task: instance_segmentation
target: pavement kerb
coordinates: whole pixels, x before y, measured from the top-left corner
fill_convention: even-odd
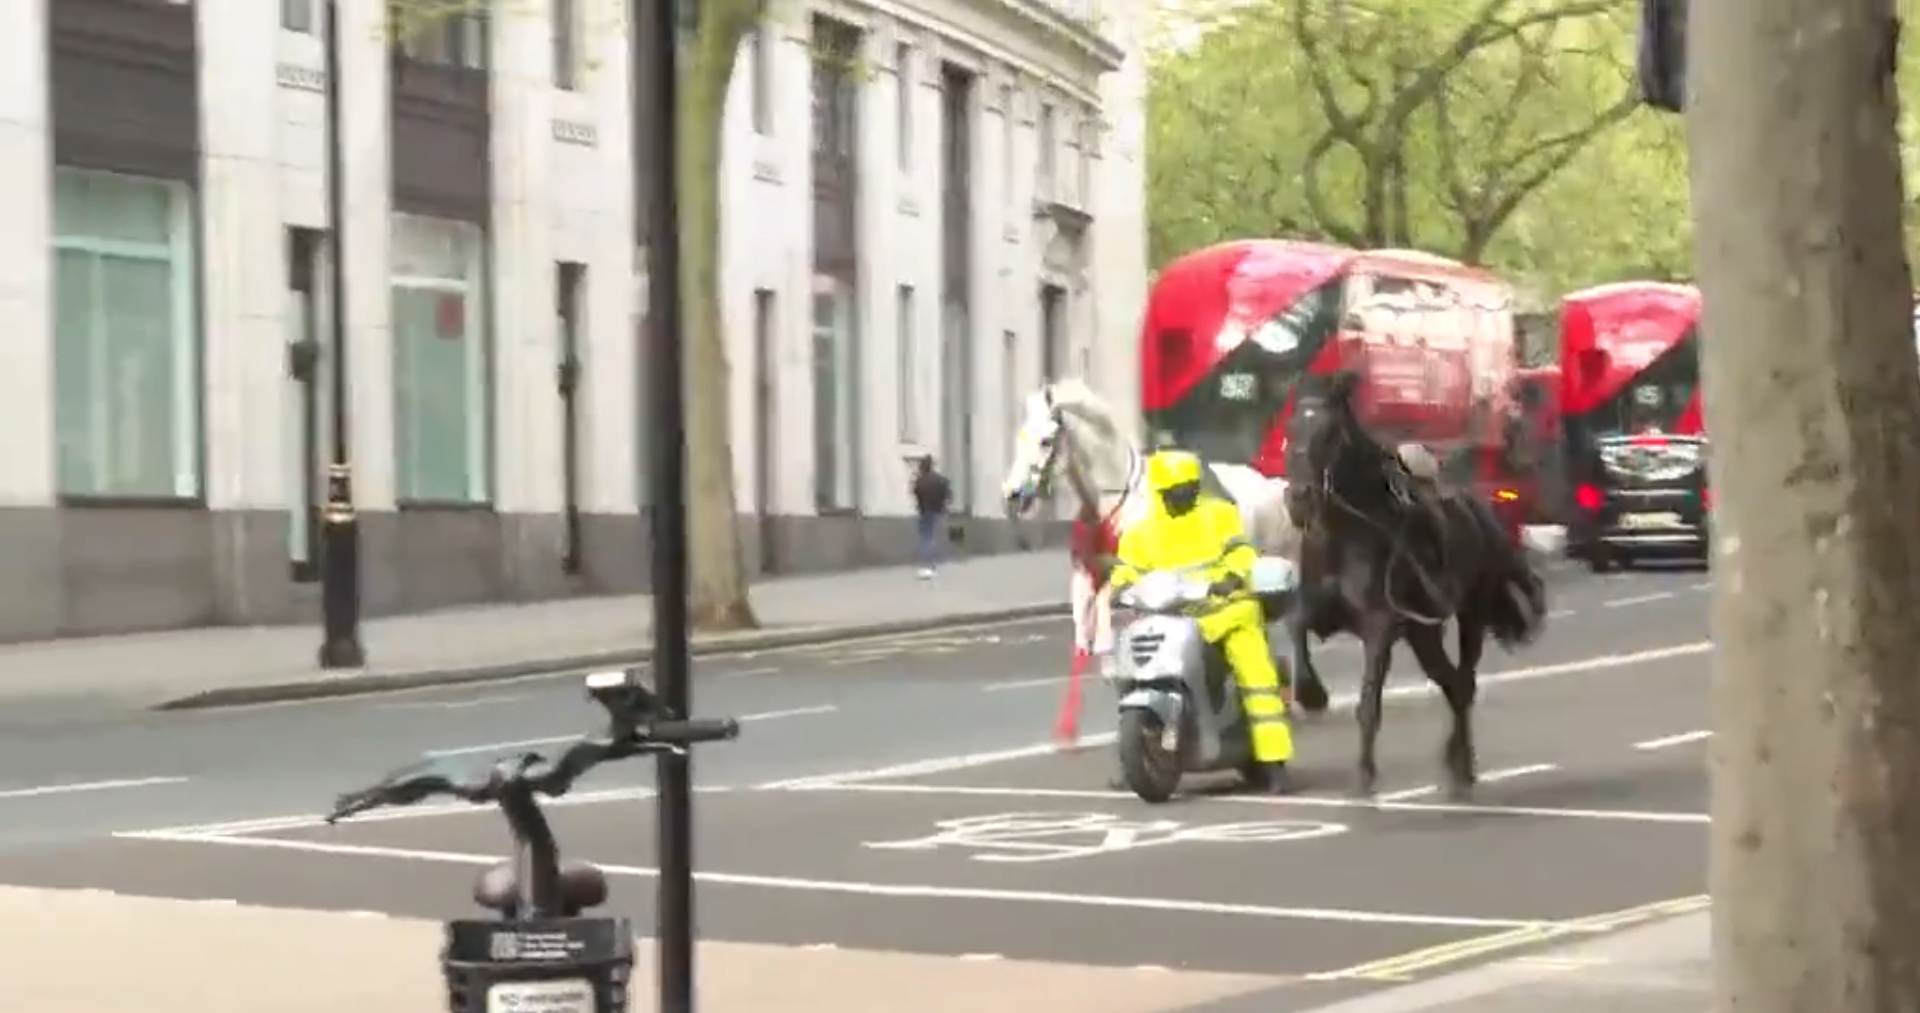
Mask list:
[[[154,711],[199,710],[343,697],[561,675],[594,669],[642,665],[651,662],[652,648],[634,646],[531,660],[390,672],[364,672],[293,679],[207,690],[169,699],[151,707]],[[1067,603],[1043,603],[871,623],[837,624],[695,636],[690,649],[696,658],[769,650],[826,645],[869,638],[1069,614]],[[1536,552],[1532,560],[1544,579],[1551,583],[1573,569],[1563,561]]]
[[[633,646],[543,659],[395,672],[364,672],[295,679],[207,690],[163,701],[151,709],[162,711],[210,709],[377,694],[425,688],[487,683],[641,665],[652,661],[652,648]],[[695,635],[690,646],[692,655],[702,657],[834,644],[865,639],[1068,614],[1067,603],[1046,603],[880,622],[825,625],[710,635]]]

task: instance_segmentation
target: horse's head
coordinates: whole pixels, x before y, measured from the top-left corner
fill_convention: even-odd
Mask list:
[[[1286,471],[1288,478],[1286,498],[1288,511],[1301,527],[1317,522],[1324,508],[1328,480],[1358,428],[1351,401],[1361,379],[1356,372],[1343,371],[1328,375],[1310,375],[1303,380],[1288,430]]]
[[[1060,409],[1054,403],[1051,386],[1046,386],[1027,397],[1022,420],[1017,430],[1009,470],[1003,482],[1003,493],[1009,517],[1018,517],[1049,493],[1064,441],[1065,429]]]

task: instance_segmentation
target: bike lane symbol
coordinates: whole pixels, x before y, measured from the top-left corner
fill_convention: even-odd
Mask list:
[[[1189,826],[1173,820],[1128,820],[1106,813],[1012,812],[938,821],[934,834],[902,840],[863,843],[864,847],[881,850],[931,851],[946,848],[973,851],[972,860],[1003,863],[1054,861],[1125,852],[1180,843],[1273,843],[1317,839],[1347,832],[1344,824],[1297,820],[1265,821]]]

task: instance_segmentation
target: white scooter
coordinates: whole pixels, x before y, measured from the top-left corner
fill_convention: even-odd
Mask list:
[[[1134,793],[1149,803],[1164,802],[1175,793],[1184,774],[1236,769],[1256,784],[1260,775],[1253,757],[1249,727],[1235,680],[1219,645],[1206,643],[1197,618],[1218,604],[1209,600],[1210,583],[1205,566],[1153,571],[1116,595],[1116,605],[1138,614],[1117,637],[1115,663],[1106,674],[1119,699],[1118,746],[1122,778]],[[1254,565],[1250,587],[1234,597],[1251,594],[1261,602],[1267,624],[1281,620],[1298,585],[1293,565],[1282,557],[1263,557]],[[1291,681],[1285,659],[1275,659],[1284,684]]]

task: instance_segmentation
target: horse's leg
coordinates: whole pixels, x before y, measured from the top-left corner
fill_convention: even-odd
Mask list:
[[[1464,797],[1474,780],[1469,709],[1471,704],[1473,681],[1469,670],[1450,661],[1444,651],[1443,627],[1420,625],[1407,630],[1406,638],[1427,676],[1445,695],[1453,717],[1452,728],[1443,751],[1443,763],[1448,773],[1450,791],[1455,798]],[[1462,622],[1463,633],[1468,624]]]
[[[1471,713],[1477,694],[1477,667],[1481,659],[1486,635],[1486,624],[1472,604],[1459,615],[1459,660],[1457,666],[1457,693],[1449,694],[1448,701],[1454,713],[1458,740],[1457,751],[1452,758],[1456,771],[1457,780],[1470,787],[1477,779],[1477,761],[1472,732]]]
[[[1295,597],[1286,619],[1293,655],[1293,697],[1307,713],[1320,713],[1325,711],[1330,703],[1328,693],[1311,660],[1308,640],[1311,624],[1311,610],[1308,604],[1308,591],[1303,588]]]
[[[1395,624],[1392,617],[1383,613],[1377,616],[1369,616],[1359,625],[1364,653],[1363,672],[1356,715],[1361,737],[1358,770],[1360,795],[1370,796],[1374,793],[1377,777],[1375,754],[1376,739],[1382,719],[1382,698],[1395,635]]]

